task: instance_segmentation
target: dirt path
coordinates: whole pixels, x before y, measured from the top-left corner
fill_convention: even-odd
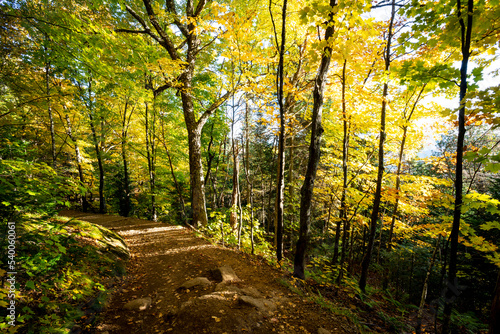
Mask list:
[[[94,214],[85,214],[74,211],[65,211],[59,214],[98,224],[117,232],[126,240],[131,252],[131,259],[127,266],[127,277],[124,284],[117,289],[105,311],[101,314],[96,333],[104,334],[127,333],[176,333],[180,334],[217,333],[284,333],[323,333],[321,327],[333,333],[355,333],[359,332],[344,317],[335,315],[293,293],[278,282],[283,273],[271,267],[260,258],[217,246],[195,236],[193,232],[185,228],[132,218]],[[125,304],[135,299],[151,297],[151,306],[141,311],[126,310]],[[222,279],[215,269],[226,265],[233,269],[240,281],[220,283]],[[186,289],[180,288],[184,283],[197,277],[207,277],[212,284],[205,286],[199,285]]]

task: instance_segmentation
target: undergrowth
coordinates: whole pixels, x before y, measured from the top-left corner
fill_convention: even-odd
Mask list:
[[[85,312],[84,305],[95,310],[102,308],[106,298],[106,288],[110,277],[124,275],[123,261],[129,256],[128,249],[120,236],[102,227],[89,223],[63,217],[43,217],[39,215],[23,214],[9,224],[4,219],[0,226],[0,249],[6,250],[8,246],[8,226],[14,226],[17,237],[15,255],[10,257],[6,252],[2,252],[0,259],[0,275],[2,282],[0,290],[0,331],[8,333],[69,333],[71,328],[78,323],[84,324]],[[15,323],[8,315],[6,307],[14,299],[8,296],[12,281],[7,279],[15,277]],[[14,268],[16,275],[8,275]]]

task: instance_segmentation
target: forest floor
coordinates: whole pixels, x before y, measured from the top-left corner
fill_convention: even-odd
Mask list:
[[[120,234],[125,240],[130,249],[131,257],[127,265],[127,275],[121,283],[116,285],[107,305],[98,317],[98,322],[89,332],[101,334],[168,333],[186,334],[211,333],[280,333],[284,334],[301,333],[359,333],[359,325],[354,324],[348,317],[330,312],[303,295],[296,294],[279,281],[287,280],[285,273],[269,265],[264,259],[213,244],[195,235],[193,231],[186,228],[133,218],[95,214],[86,214],[75,211],[64,211],[59,214],[101,225]],[[145,304],[152,304],[143,310],[129,310],[124,307],[128,302],[142,298],[146,299]],[[180,288],[185,282],[198,277],[207,277],[211,285],[195,285],[189,288]],[[238,279],[231,282],[216,270],[221,267],[231,267]]]

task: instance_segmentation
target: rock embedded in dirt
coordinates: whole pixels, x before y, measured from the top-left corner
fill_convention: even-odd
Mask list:
[[[331,334],[331,332],[323,328],[319,328],[318,330],[318,334]]]
[[[271,312],[275,310],[276,310],[276,306],[274,302],[261,298],[256,298],[248,296],[240,296],[239,301],[243,304],[249,305],[254,307],[258,309],[259,311],[264,312]]]
[[[223,283],[236,282],[237,282],[241,281],[236,274],[233,269],[229,266],[224,266],[217,268],[214,272],[214,274],[215,278]]]
[[[124,305],[124,308],[128,310],[138,311],[142,311],[145,310],[151,305],[152,301],[151,297],[147,297],[145,298],[141,298],[130,301]]]
[[[242,288],[241,290],[242,294],[252,297],[257,298],[262,298],[264,297],[260,291],[255,288],[250,286],[251,287]]]
[[[185,289],[189,289],[196,286],[207,287],[211,285],[212,284],[210,280],[208,278],[204,277],[197,277],[186,282],[180,286],[180,288]]]
[[[234,292],[240,294],[244,294],[241,289],[233,285],[229,285],[221,282],[216,285],[215,291],[219,292],[226,291]]]

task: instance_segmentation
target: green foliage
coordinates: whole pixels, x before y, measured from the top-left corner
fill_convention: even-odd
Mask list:
[[[204,228],[202,228],[202,232],[211,239],[216,242],[219,242],[231,247],[237,246],[238,242],[237,231],[233,231],[229,223],[229,220],[231,209],[225,210],[218,210],[210,212],[210,217],[208,225]],[[267,258],[272,258],[272,248],[268,241],[265,239],[264,230],[259,227],[258,221],[254,220],[253,232],[255,253],[263,256]],[[242,211],[243,225],[241,235],[241,248],[247,252],[251,252],[251,238],[250,215],[250,207],[244,207]]]
[[[84,189],[73,180],[59,175],[50,167],[43,163],[32,163],[23,161],[9,160],[0,160],[0,194],[0,214],[4,217],[9,217],[15,213],[36,212],[42,212],[50,214],[54,214],[60,206],[69,206],[68,197]]]
[[[97,295],[103,295],[108,277],[125,274],[122,263],[128,256],[128,250],[120,236],[101,227],[88,223],[61,217],[43,218],[39,215],[23,215],[15,221],[17,237],[16,250],[16,288],[18,292],[16,296],[17,326],[24,333],[68,333],[71,328],[84,314],[81,308],[82,304]],[[7,222],[3,221],[0,227],[2,232],[0,241],[2,249],[7,249]],[[0,311],[0,328],[7,328],[5,308]],[[0,303],[9,302],[0,289]],[[8,260],[3,253],[0,263],[4,267]],[[5,272],[1,271],[0,276],[4,276]],[[96,302],[102,303],[103,299]]]
[[[473,312],[460,313],[454,310],[451,316],[451,321],[455,330],[461,333],[465,333],[470,334],[479,333],[487,330],[488,326],[483,323],[475,316]]]

